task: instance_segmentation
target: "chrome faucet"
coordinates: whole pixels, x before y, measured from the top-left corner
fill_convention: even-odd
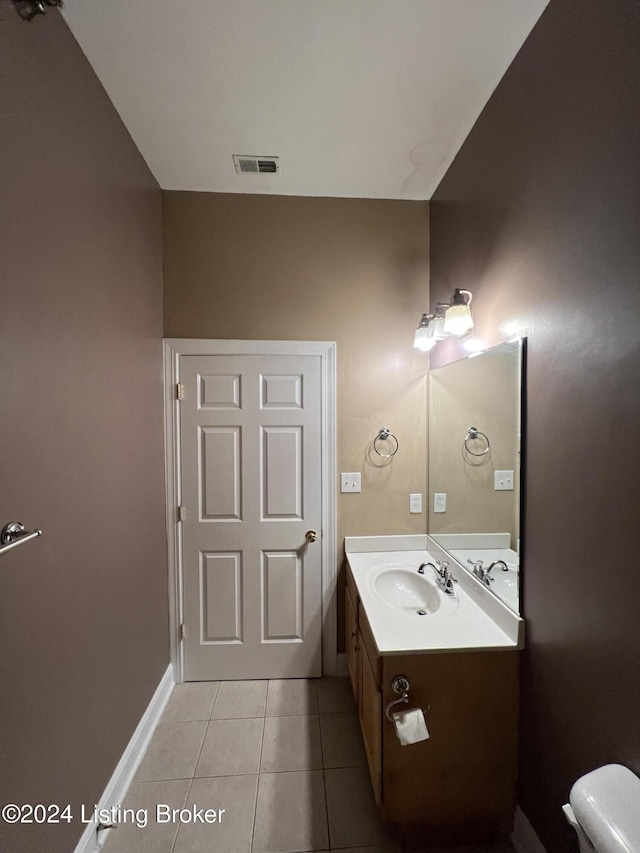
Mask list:
[[[499,560],[492,562],[487,571],[487,573],[491,571],[494,567],[498,566],[502,566],[502,572],[508,572],[509,568],[507,564],[504,560]]]
[[[455,595],[455,590],[454,585],[457,581],[448,569],[448,562],[436,560],[436,564],[429,562],[422,563],[417,570],[419,574],[424,574],[425,567],[431,567],[436,574],[437,584],[440,589],[447,595],[451,596]]]

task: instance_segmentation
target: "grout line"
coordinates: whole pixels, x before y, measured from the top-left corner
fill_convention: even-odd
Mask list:
[[[303,716],[318,716],[318,711],[312,711],[310,712],[284,713],[276,714],[266,714],[264,718],[270,719],[274,719],[282,717]]]
[[[307,773],[322,772],[324,768],[320,767],[314,768],[308,768],[289,770],[272,771],[272,770],[263,771],[258,775],[281,775],[289,773]],[[234,774],[237,775],[249,775],[247,774]],[[200,778],[212,778],[210,777],[197,777]],[[330,769],[336,769],[334,768],[327,768]],[[220,777],[213,777],[216,778],[222,778]]]
[[[171,846],[169,853],[173,853],[177,839],[178,833],[180,829],[180,823],[178,822],[173,838]],[[184,808],[188,800],[192,782],[187,787],[185,799],[182,807]]]
[[[264,712],[255,711],[251,713],[239,715],[231,716],[215,717],[211,717],[207,722],[211,723],[222,720],[231,720],[254,719],[264,719],[265,717]]]
[[[156,779],[134,780],[135,784],[145,784],[165,782],[180,781],[189,781],[193,779],[193,776],[176,776],[174,777],[168,777]]]
[[[217,687],[215,693],[210,711],[209,717],[209,721],[210,721],[212,716],[216,701],[217,698],[220,690],[221,683],[219,680],[217,683]]]
[[[322,772],[324,795],[325,811],[325,819],[327,830],[327,838],[329,845],[330,850],[331,848],[331,839],[329,819],[328,812],[329,812],[328,805],[327,791],[326,780],[326,774],[324,766]]]
[[[329,812],[326,777],[324,739],[322,729],[320,706],[320,696],[316,685],[316,691],[318,707],[318,722],[320,730],[321,750],[323,767],[322,772],[325,808],[325,818],[327,830],[327,838],[330,850],[332,848],[332,843],[329,819]]]
[[[207,724],[194,766],[187,792],[187,796],[185,800],[185,806],[188,801],[195,777],[195,773],[201,756],[208,729],[208,722]],[[170,852],[173,853],[181,826],[180,824],[174,837]],[[215,705],[215,698],[214,703]]]
[[[259,759],[258,764],[258,771],[256,785],[256,793],[254,803],[254,813],[251,837],[250,851],[253,851],[257,816],[257,805],[260,787],[261,769],[261,765],[264,743],[266,723],[266,712],[270,679],[267,683],[267,689],[265,692],[265,699],[262,734]]]
[[[322,762],[323,774],[324,776],[325,762],[325,751],[324,742],[323,729],[321,719],[322,715],[318,714],[318,722],[320,733],[320,738],[321,750]],[[326,790],[325,792],[325,800],[326,798]]]

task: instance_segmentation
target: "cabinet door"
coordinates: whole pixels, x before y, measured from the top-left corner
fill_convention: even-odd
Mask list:
[[[382,709],[381,694],[368,656],[363,647],[361,653],[361,688],[360,719],[366,753],[369,765],[376,803],[380,805],[382,801]]]
[[[346,642],[347,663],[356,705],[360,705],[360,669],[357,616],[351,597],[347,591],[345,598]]]

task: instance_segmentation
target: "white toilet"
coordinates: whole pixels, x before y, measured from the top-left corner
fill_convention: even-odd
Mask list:
[[[563,810],[569,822],[575,829],[578,835],[581,853],[640,853],[640,779],[625,766],[610,763],[584,775],[575,782],[570,792],[570,804],[563,805]]]

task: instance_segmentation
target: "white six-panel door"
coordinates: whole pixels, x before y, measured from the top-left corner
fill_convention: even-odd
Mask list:
[[[200,680],[309,677],[322,675],[322,512],[321,442],[322,406],[319,356],[281,355],[181,355],[178,363],[183,394],[179,404],[179,466],[181,479],[182,529],[182,558],[185,680]],[[308,531],[317,531],[317,541],[307,541]]]

